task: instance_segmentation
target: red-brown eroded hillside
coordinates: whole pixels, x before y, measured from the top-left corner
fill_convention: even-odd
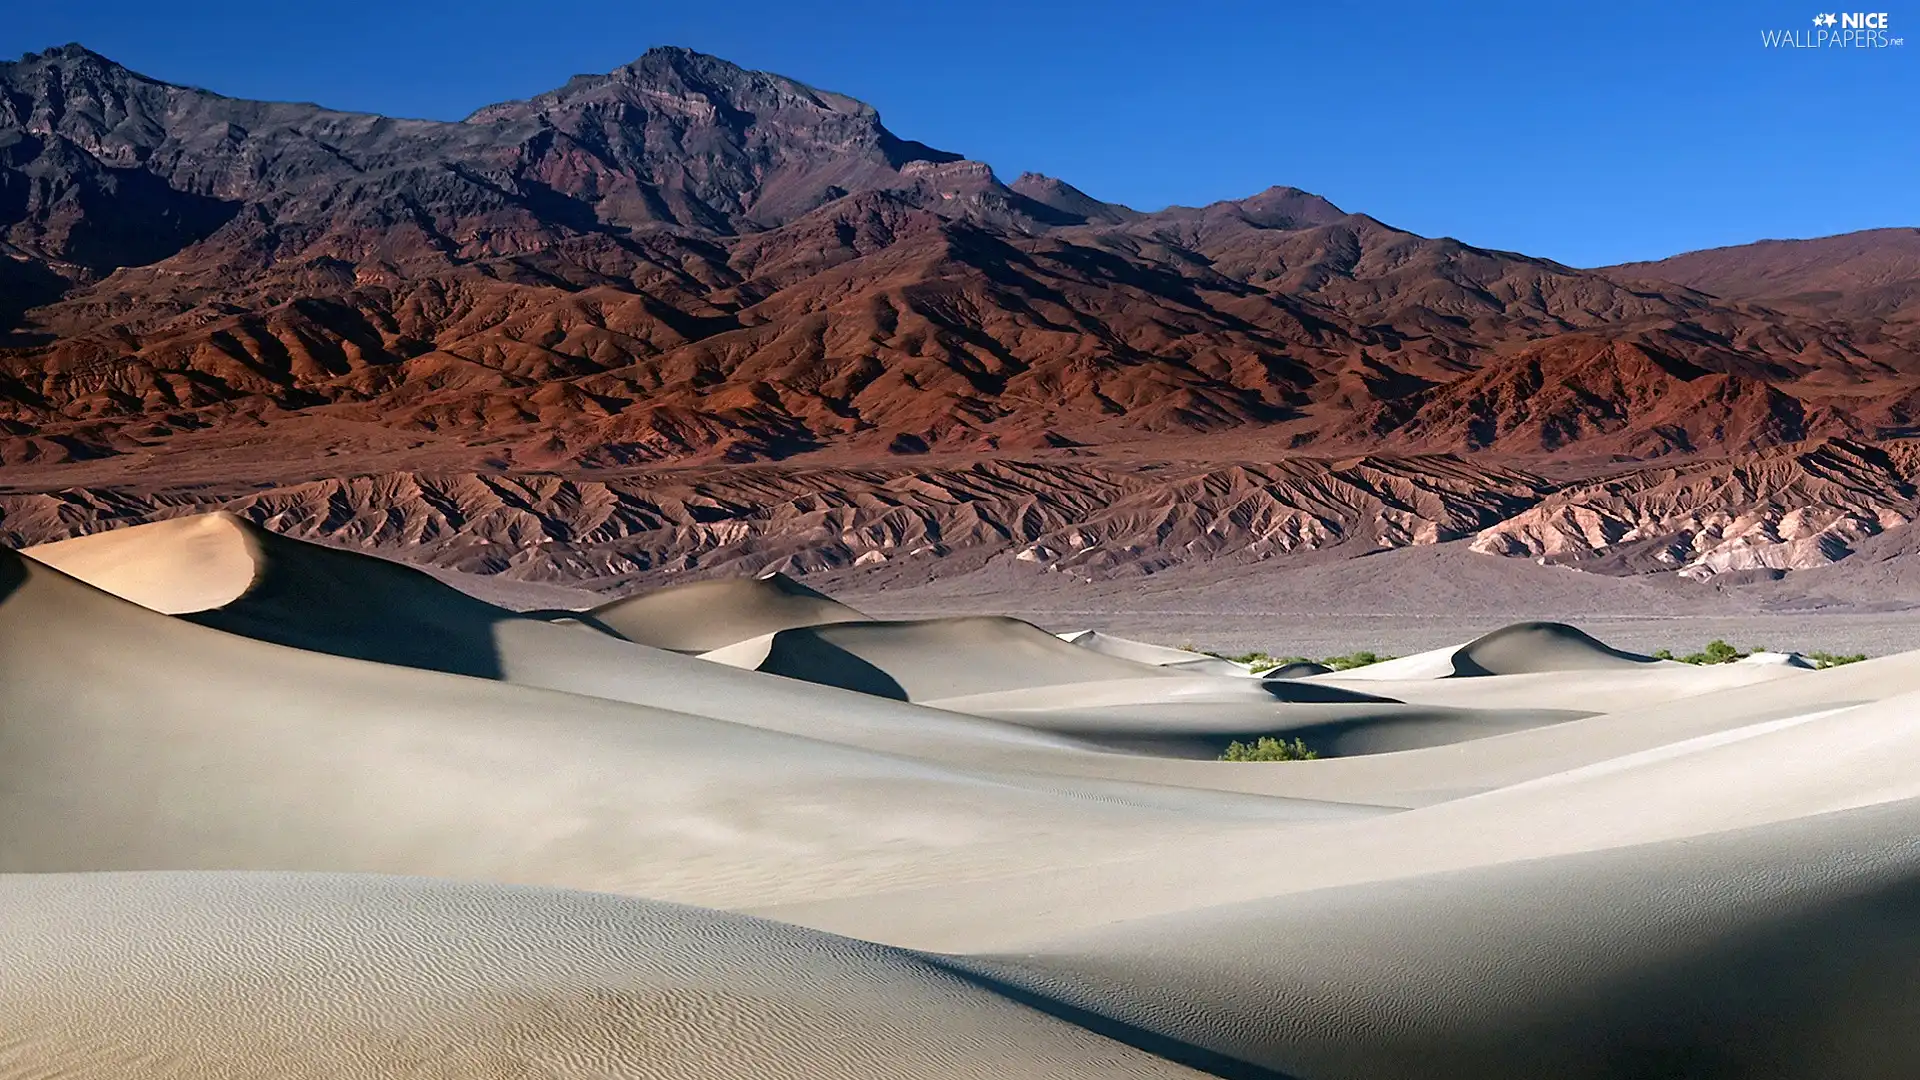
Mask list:
[[[1727,249],[1596,271],[1409,233],[1290,187],[1204,207],[1135,212],[1034,173],[1005,184],[985,165],[893,135],[864,103],[682,49],[655,49],[628,66],[447,123],[238,100],[146,78],[76,45],[0,66],[0,533],[17,545],[221,504],[271,528],[484,572],[613,585],[656,573],[995,562],[1087,578],[1472,538],[1475,548],[1622,572],[1768,572],[1832,561],[1913,517],[1909,437],[1920,423],[1920,335],[1912,229]]]
[[[1911,422],[1912,328],[1764,307],[1733,297],[1413,235],[1289,187],[1214,206],[1135,213],[1039,175],[1003,185],[986,166],[894,136],[862,103],[681,49],[656,49],[629,66],[447,124],[238,100],[147,79],[74,45],[0,67],[0,238],[8,303],[0,306],[0,465],[167,454],[189,433],[273,428],[287,453],[320,455],[346,426],[367,425],[464,455],[470,468],[604,468],[663,462],[775,460],[822,452],[860,457],[1119,446],[1228,433],[1274,448],[1338,454],[1391,447],[1595,458],[1754,449],[1819,435],[1899,435]],[[1905,262],[1881,260],[1874,288],[1897,288]]]

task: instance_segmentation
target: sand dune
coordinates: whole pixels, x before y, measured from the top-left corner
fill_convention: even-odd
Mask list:
[[[0,1074],[94,1078],[244,1076],[321,1078],[678,1077],[1186,1077],[1204,1075],[1024,1006],[913,954],[794,927],[706,910],[590,894],[392,878],[271,874],[0,875],[0,942],[9,964],[0,984]]]
[[[1297,830],[1286,837],[1284,859],[1223,863],[1215,852],[1193,846],[1141,844],[1130,853],[1084,871],[1068,886],[1037,872],[985,886],[953,884],[865,898],[848,911],[862,932],[932,948],[1001,947],[1117,921],[1186,910],[1197,893],[1222,903],[1299,892],[1702,836],[1864,806],[1920,798],[1920,784],[1908,766],[1920,748],[1920,722],[1912,719],[1920,694],[1849,708],[1827,709],[1773,719],[1723,723],[1717,732],[1663,742],[1641,753],[1595,756],[1565,770],[1471,795],[1461,794],[1407,813]],[[1355,778],[1369,765],[1423,757],[1437,774],[1446,768],[1439,755],[1466,759],[1468,750],[1528,739],[1542,741],[1616,718],[1606,716],[1428,751],[1288,765],[1290,773]],[[834,929],[843,914],[827,903],[777,913]],[[1086,889],[1111,898],[1094,915],[1063,902]],[[966,918],[926,919],[927,911],[965,911]]]
[[[1368,665],[1339,673],[1338,678],[1395,680],[1528,674],[1571,671],[1620,671],[1661,663],[1654,658],[1616,649],[1567,624],[1535,621],[1512,624],[1460,645]]]
[[[22,553],[110,593],[156,611],[175,614],[220,608],[252,590],[264,559],[259,542],[268,535],[231,514],[217,512],[104,532],[27,548]]]
[[[1005,871],[1049,846],[1063,864],[1086,858],[1086,828],[1179,832],[1195,814],[1242,829],[1245,822],[1338,816],[1338,804],[1032,779],[992,770],[966,770],[691,714],[282,648],[156,615],[8,555],[0,617],[0,682],[6,686],[6,725],[0,729],[0,767],[9,795],[0,806],[0,870],[137,869],[327,869],[411,873],[636,892],[659,898],[733,904],[955,874],[963,877]],[[974,732],[943,732],[950,744]]]
[[[1127,923],[1042,944],[1016,957],[972,961],[968,966],[1024,990],[1284,1076],[1336,1078],[1621,1077],[1901,1077],[1920,1069],[1920,1046],[1903,1033],[1915,1009],[1914,977],[1920,973],[1920,848],[1909,840],[1920,821],[1920,803],[1903,802],[1710,837],[1435,875],[1384,885],[1328,889]]]
[[[1313,661],[1292,661],[1267,670],[1261,673],[1268,678],[1291,679],[1301,679],[1316,675],[1327,674],[1336,670],[1328,665]]]
[[[1092,630],[1087,630],[1056,635],[1072,644],[1104,654],[1141,663],[1195,673],[1241,675],[1249,673],[1245,668],[1230,661],[1186,650],[1137,641]]]
[[[1445,704],[1413,706],[1364,689],[1309,682],[1250,678],[1236,665],[1213,661],[1232,669],[1231,677],[1181,664],[1150,664],[1057,638],[1019,620],[977,617],[903,622],[871,622],[781,631],[702,655],[705,660],[995,720],[1088,743],[1109,750],[1175,757],[1216,758],[1232,740],[1273,735],[1312,739],[1317,753],[1329,754],[1376,753],[1478,738],[1592,714],[1590,710],[1526,702],[1471,708]]]
[[[779,631],[706,654],[708,659],[891,698],[919,701],[1112,680],[1180,677],[1156,666],[1074,646],[1029,623],[1002,617],[958,618],[876,623],[844,623]]]
[[[1472,641],[1455,654],[1455,674],[1463,676],[1505,675],[1563,671],[1628,670],[1660,662],[1655,659],[1612,648],[1570,625],[1548,622],[1526,622],[1509,625]]]
[[[1376,694],[1430,706],[1487,708],[1576,710],[1590,714],[1639,708],[1656,702],[1700,696],[1749,685],[1796,677],[1806,669],[1783,665],[1723,665],[1701,666],[1662,663],[1627,670],[1547,672],[1463,678],[1408,679],[1346,678],[1344,671],[1304,679],[1310,684]]]
[[[1768,651],[1757,651],[1738,659],[1735,663],[1751,665],[1775,665],[1804,670],[1817,670],[1817,665],[1809,661],[1797,653],[1784,653]]]
[[[1920,1067],[1920,847],[1920,653],[1812,672],[1784,662],[1694,667],[1625,654],[1563,624],[1522,623],[1425,656],[1287,680],[1215,672],[1150,644],[980,617],[878,623],[784,579],[689,585],[583,612],[516,615],[378,558],[310,546],[210,515],[0,556],[0,1076],[1120,1076],[1351,1077],[1908,1076]],[[1321,759],[1257,764],[1212,761],[1225,741],[1265,735],[1311,742]]]
[[[215,513],[119,530],[26,549],[25,555],[105,591],[160,612],[183,615],[191,622],[297,648],[488,678],[503,674],[491,628],[514,615],[468,596],[415,569],[381,559],[280,537],[227,513]]]
[[[779,573],[751,579],[720,579],[669,587],[618,600],[593,608],[590,614],[598,624],[633,642],[684,652],[703,652],[785,629],[866,620],[866,616]]]
[[[1080,685],[1074,696],[1048,698],[1046,692],[981,699],[980,721],[879,696],[727,667],[628,642],[549,616],[528,617],[481,603],[411,569],[376,558],[280,538],[223,514],[135,528],[80,542],[121,556],[76,565],[109,590],[123,586],[133,566],[220,582],[250,581],[243,590],[201,588],[199,599],[222,605],[190,613],[188,620],[253,638],[329,654],[444,671],[679,711],[834,742],[978,768],[990,765],[1031,765],[1034,753],[1070,754],[1083,744],[1212,757],[1235,735],[1295,727],[1324,718],[1325,709],[1279,709],[1284,693],[1263,692],[1252,680],[1174,679],[1153,681],[1144,692],[1123,679]],[[1123,739],[1072,721],[1031,721],[1019,707],[1058,707],[1061,701],[1098,705],[1102,693],[1122,703],[1177,701],[1189,712],[1209,713],[1220,700],[1248,705],[1237,720],[1200,720],[1221,727],[1216,737],[1197,737],[1191,716],[1154,719],[1146,708]],[[1378,700],[1371,696],[1334,688],[1292,687],[1292,697],[1312,702]],[[204,569],[216,553],[223,578]],[[993,707],[1010,710],[1003,723],[993,720]],[[43,563],[50,547],[26,552]],[[1105,666],[1130,676],[1137,668]],[[1052,731],[1079,739],[1048,739]]]
[[[1045,707],[1019,708],[1020,698],[1010,695],[965,704],[967,714],[1090,742],[1104,748],[1173,757],[1215,759],[1232,742],[1268,736],[1303,740],[1323,758],[1376,754],[1452,744],[1579,719],[1592,714],[1574,710],[1511,708],[1464,708],[1407,704],[1393,700],[1292,702],[1280,706],[1260,701],[1136,701],[1110,706],[1063,704],[1064,698],[1049,699]],[[1171,770],[1161,769],[1161,779],[1172,782]],[[958,703],[936,702],[941,708],[960,708]]]

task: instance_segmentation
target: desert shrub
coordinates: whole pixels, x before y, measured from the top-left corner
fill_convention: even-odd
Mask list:
[[[1825,652],[1811,652],[1800,654],[1806,659],[1814,663],[1817,668],[1823,669],[1867,660],[1866,654],[1836,654]]]
[[[1714,639],[1702,651],[1676,656],[1670,649],[1661,649],[1652,654],[1656,659],[1671,660],[1697,665],[1712,665],[1732,662],[1745,657],[1755,650],[1743,652],[1721,639]]]
[[[1369,651],[1361,651],[1342,656],[1327,657],[1318,660],[1300,655],[1280,656],[1258,650],[1239,654],[1230,654],[1211,652],[1204,654],[1246,666],[1256,671],[1274,668],[1294,663],[1318,663],[1335,670],[1345,670],[1393,659],[1392,655],[1382,655]]]
[[[1747,654],[1715,637],[1703,650],[1680,657],[1681,663],[1732,663]]]
[[[1204,651],[1186,643],[1182,649],[1240,664],[1258,672],[1294,663],[1317,662],[1338,672],[1391,660],[1396,657],[1364,650],[1341,656],[1324,657],[1316,661],[1304,656],[1279,656],[1258,650],[1235,654]],[[1655,659],[1676,661],[1696,665],[1715,665],[1733,662],[1768,649],[1758,645],[1742,650],[1721,639],[1714,639],[1699,651],[1677,656],[1671,649],[1661,648],[1651,654]],[[1800,655],[1821,669],[1862,661],[1868,658],[1865,654],[1837,654],[1826,652],[1807,652]],[[1249,758],[1236,760],[1270,760]]]
[[[1335,670],[1346,670],[1382,662],[1396,658],[1390,655],[1382,655],[1369,651],[1359,651],[1351,654],[1324,658],[1319,662]]]
[[[1220,658],[1236,663],[1249,666],[1264,666],[1274,664],[1274,658],[1262,651],[1251,651],[1246,653],[1236,654],[1215,654]]]
[[[1742,651],[1722,640],[1717,639],[1708,643],[1702,651],[1678,656],[1668,649],[1660,649],[1651,654],[1657,659],[1678,661],[1698,665],[1708,665],[1732,662],[1759,652],[1770,651],[1764,646],[1754,646]],[[1817,651],[1798,654],[1820,669],[1862,661],[1868,658],[1865,654],[1836,654]]]
[[[1318,754],[1306,746],[1303,740],[1296,738],[1290,742],[1269,736],[1263,736],[1251,744],[1233,741],[1219,757],[1220,761],[1247,762],[1261,762],[1311,760],[1318,758]]]

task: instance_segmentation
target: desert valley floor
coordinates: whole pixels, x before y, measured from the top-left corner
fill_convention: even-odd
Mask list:
[[[1374,666],[1255,675],[1233,663],[1106,633],[1061,635],[1003,616],[881,620],[782,576],[692,582],[578,610],[508,611],[403,565],[279,536],[215,512],[0,553],[0,1069],[6,1077],[1299,1077],[1905,1077],[1920,1069],[1920,778],[1920,653],[1894,654],[1819,671],[1781,655],[1701,667],[1624,652],[1561,622],[1531,621]],[[1222,761],[1227,745],[1271,736],[1317,755],[1304,760]]]

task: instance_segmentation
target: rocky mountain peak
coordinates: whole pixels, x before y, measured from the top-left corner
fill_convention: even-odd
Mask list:
[[[1282,227],[1297,227],[1327,224],[1347,216],[1345,211],[1323,197],[1291,186],[1273,186],[1249,198],[1238,201],[1237,205],[1252,219]]]
[[[1138,217],[1138,213],[1124,206],[1098,200],[1062,180],[1040,173],[1028,171],[1024,173],[1009,186],[1014,192],[1056,211],[1078,224],[1094,223],[1115,224]]]
[[[0,62],[0,73],[9,69],[43,70],[53,68],[88,70],[98,73],[116,73],[127,76],[140,77],[108,58],[75,42],[48,48],[38,53],[28,52],[18,61]]]
[[[443,123],[222,97],[141,77],[80,47],[61,47],[0,67],[0,425],[0,462],[156,452],[259,422],[327,446],[329,425],[350,421],[402,441],[428,431],[454,463],[482,455],[497,468],[598,467],[695,458],[742,460],[808,453],[1020,452],[1218,435],[1291,450],[1423,445],[1474,453],[1689,455],[1819,437],[1920,431],[1920,375],[1907,322],[1851,327],[1751,311],[1673,286],[1626,287],[1604,275],[1390,228],[1295,187],[1142,215],[1035,172],[1004,186],[986,164],[898,138],[860,101],[682,48],[654,49],[618,69]],[[1913,278],[1903,249],[1876,238],[1870,273],[1847,247],[1780,264],[1805,296],[1867,280],[1896,315]]]
[[[728,61],[680,47],[654,47],[632,62],[607,73],[576,75],[560,88],[525,100],[504,102],[481,108],[467,118],[469,122],[488,122],[574,110],[613,102],[664,105],[677,100],[738,113],[793,111],[839,114],[862,119],[878,127],[878,113],[868,105],[847,96],[820,91],[782,76],[745,69]]]

